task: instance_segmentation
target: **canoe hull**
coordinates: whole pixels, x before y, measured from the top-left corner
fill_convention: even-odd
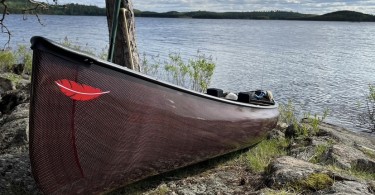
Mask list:
[[[98,193],[131,183],[152,175],[172,170],[247,147],[257,143],[265,137],[267,131],[275,127],[279,115],[277,106],[266,108],[246,106],[221,100],[170,85],[113,65],[76,53],[72,53],[41,38],[34,38],[32,42],[34,51],[30,130],[30,155],[34,177],[40,189],[46,194],[55,193]],[[99,91],[89,90],[87,85],[104,93],[93,99],[82,101],[78,98]],[[66,90],[57,84],[65,79]]]

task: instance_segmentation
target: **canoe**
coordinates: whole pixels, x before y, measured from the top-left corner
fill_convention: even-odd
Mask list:
[[[183,167],[254,145],[264,139],[268,131],[276,126],[279,114],[277,103],[265,106],[224,99],[193,91],[161,81],[117,65],[72,50],[41,37],[34,37],[31,39],[33,54],[32,91],[30,113],[30,156],[33,176],[40,190],[46,194],[96,194],[111,190],[154,175]]]

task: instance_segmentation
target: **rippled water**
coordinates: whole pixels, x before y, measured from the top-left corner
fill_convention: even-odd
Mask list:
[[[228,91],[241,91],[261,88],[273,91],[276,99],[280,102],[285,103],[290,99],[305,112],[320,113],[327,108],[332,110],[328,121],[345,127],[354,128],[352,124],[354,118],[360,111],[357,104],[364,100],[368,85],[375,82],[375,23],[327,22],[283,21],[228,20],[170,19],[150,18],[136,18],[138,48],[142,54],[166,56],[171,52],[179,52],[183,56],[194,56],[198,50],[205,54],[212,55],[217,65],[211,86],[222,88]],[[33,17],[29,17],[28,21],[22,21],[22,16],[11,16],[7,22],[13,34],[12,45],[20,44],[27,44],[32,35],[41,35],[60,42],[66,37],[73,42],[100,52],[108,43],[108,37],[107,26],[105,17],[59,16],[41,16],[45,26],[39,25]],[[5,36],[0,36],[0,43],[5,42]]]

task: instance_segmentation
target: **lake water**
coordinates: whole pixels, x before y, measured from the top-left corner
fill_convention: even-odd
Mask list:
[[[178,52],[185,57],[192,57],[199,51],[204,54],[212,56],[217,65],[211,86],[222,88],[226,91],[236,92],[262,88],[273,91],[275,98],[282,103],[292,100],[296,106],[305,112],[322,113],[327,107],[331,112],[328,121],[335,124],[354,129],[353,120],[361,110],[358,106],[358,102],[363,102],[368,88],[369,83],[375,84],[375,23],[329,22],[283,21],[231,20],[170,19],[151,18],[136,18],[136,31],[139,52],[149,55],[159,55],[163,58],[172,52]],[[51,39],[60,42],[66,37],[75,44],[82,45],[99,53],[108,45],[108,31],[105,17],[67,16],[41,16],[44,26],[39,25],[34,17],[29,16],[28,21],[23,21],[22,16],[12,15],[5,21],[13,34],[11,45],[28,44],[31,36],[40,35]],[[0,44],[5,43],[6,37],[1,35]]]

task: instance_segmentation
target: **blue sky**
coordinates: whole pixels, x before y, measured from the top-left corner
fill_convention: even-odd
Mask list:
[[[278,10],[295,11],[305,13],[321,14],[341,10],[350,10],[362,12],[375,15],[375,0],[133,0],[134,8],[144,11],[155,11],[159,12],[172,11],[197,11],[197,10],[225,12],[226,11],[245,11]],[[105,0],[59,0],[59,4],[68,3],[75,3],[95,5],[102,7],[105,7]]]

